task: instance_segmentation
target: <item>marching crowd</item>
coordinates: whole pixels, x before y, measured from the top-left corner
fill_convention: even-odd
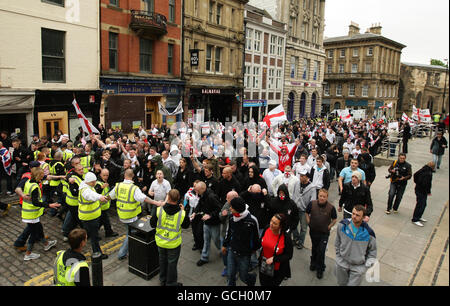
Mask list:
[[[16,181],[2,158],[5,167],[0,167],[1,177],[7,180],[7,195],[18,194],[22,205],[21,220],[27,225],[13,245],[17,250],[25,252],[24,261],[36,259],[41,255],[33,251],[36,242],[43,242],[45,252],[56,246],[56,241],[46,236],[40,219],[46,207],[49,215],[61,219],[64,239],[71,246],[67,251],[59,252],[55,262],[58,272],[55,276],[56,285],[89,285],[89,274],[81,251],[89,238],[93,252],[100,252],[99,231],[103,226],[106,238],[119,235],[111,226],[109,214],[116,213],[128,231],[128,226],[142,216],[149,216],[152,227],[156,229],[155,237],[159,252],[161,285],[181,285],[177,280],[177,263],[180,255],[181,229],[191,227],[194,243],[193,249],[201,252],[196,266],[208,264],[212,244],[220,250],[228,285],[235,286],[237,275],[249,286],[255,285],[257,276],[253,271],[257,269],[261,286],[278,285],[291,276],[290,262],[294,248],[302,249],[308,229],[312,244],[310,268],[321,280],[325,267],[325,254],[331,229],[337,222],[339,212],[345,218],[338,223],[335,243],[336,255],[336,277],[339,285],[359,285],[366,270],[376,261],[376,237],[368,224],[373,210],[370,188],[376,176],[373,158],[381,152],[383,140],[390,136],[387,123],[374,120],[347,122],[336,120],[304,119],[263,129],[253,122],[247,126],[212,124],[206,131],[181,122],[168,127],[164,124],[146,131],[141,127],[131,135],[123,134],[118,128],[107,130],[99,124],[100,134],[86,134],[81,130],[74,140],[59,132],[51,139],[34,135],[29,148],[24,147],[18,138],[10,140],[6,132],[1,132],[0,149],[13,148],[9,166],[15,165]],[[425,221],[422,217],[431,188],[432,173],[438,169],[447,143],[440,130],[429,148],[434,160],[413,175],[411,165],[406,161],[407,141],[410,137],[410,128],[407,122],[400,129],[403,133],[403,151],[389,168],[390,187],[386,213],[397,212],[408,181],[413,177],[416,187],[417,203],[412,222],[421,227]],[[328,191],[332,185],[337,187],[340,197],[336,207],[328,201]],[[128,236],[117,254],[120,261],[128,257]],[[74,259],[81,264],[70,270],[72,281],[67,281],[66,273]],[[0,202],[0,209],[6,214],[11,206]],[[80,276],[73,282],[76,272]]]

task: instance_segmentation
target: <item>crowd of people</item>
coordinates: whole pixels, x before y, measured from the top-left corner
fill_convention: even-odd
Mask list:
[[[194,243],[192,250],[201,251],[196,266],[206,265],[210,260],[211,242],[221,251],[224,268],[222,273],[230,286],[236,285],[237,274],[248,286],[255,285],[257,276],[253,271],[258,269],[261,285],[278,285],[291,276],[290,262],[294,248],[303,249],[308,227],[312,245],[310,268],[321,280],[325,269],[325,254],[331,229],[342,211],[343,219],[338,225],[336,243],[336,274],[339,285],[360,285],[364,272],[375,263],[376,255],[376,236],[368,224],[373,208],[370,188],[376,176],[373,159],[382,149],[382,143],[389,135],[388,123],[375,120],[345,121],[318,119],[304,119],[267,128],[252,122],[245,126],[237,124],[227,126],[217,123],[205,127],[178,123],[171,126],[153,126],[148,132],[142,127],[128,136],[116,128],[107,130],[99,124],[100,134],[87,134],[80,130],[74,141],[59,131],[52,139],[36,135],[27,149],[17,137],[11,141],[2,133],[0,148],[14,148],[10,160],[15,166],[16,179],[1,166],[1,178],[6,178],[8,195],[19,194],[22,205],[22,221],[27,225],[14,244],[17,250],[25,252],[24,261],[40,258],[33,250],[35,243],[42,242],[46,252],[57,244],[45,235],[40,219],[46,207],[50,216],[60,218],[64,240],[70,244],[70,250],[57,255],[57,265],[66,270],[72,259],[83,260],[80,251],[89,237],[92,251],[100,253],[99,231],[103,226],[106,238],[119,235],[111,225],[109,214],[116,213],[126,228],[140,217],[149,216],[156,233],[161,268],[160,277],[161,285],[178,285],[176,267],[180,253],[181,229],[191,227]],[[422,175],[413,174],[404,152],[389,167],[390,188],[386,214],[397,212],[408,180],[414,177],[418,201],[412,222],[421,227],[425,221],[422,216],[431,187],[432,173],[439,168],[447,142],[440,130],[429,148],[435,159],[420,170]],[[328,190],[335,185],[341,197],[336,207],[328,201]],[[120,261],[128,257],[128,236],[117,254]],[[85,266],[80,266],[83,276],[71,284],[87,285]],[[409,123],[400,126],[404,138],[409,139]],[[0,207],[5,215],[11,206],[2,203]],[[63,278],[55,277],[56,284],[67,285]]]

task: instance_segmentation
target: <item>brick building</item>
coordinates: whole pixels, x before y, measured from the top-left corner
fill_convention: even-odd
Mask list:
[[[101,28],[101,69],[100,86],[103,92],[101,117],[107,128],[113,126],[120,126],[125,132],[129,132],[140,125],[150,129],[151,124],[161,124],[165,119],[169,123],[176,118],[164,118],[158,112],[158,101],[170,111],[174,109],[182,99],[184,83],[181,79],[182,25],[182,0],[101,0],[100,8]]]

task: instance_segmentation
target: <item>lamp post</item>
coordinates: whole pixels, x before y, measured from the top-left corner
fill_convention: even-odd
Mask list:
[[[445,77],[444,88],[443,101],[442,110],[444,110],[444,113],[449,110],[446,110],[445,107],[445,101],[447,85],[448,66],[448,59],[444,59],[444,60],[446,63],[447,64],[446,68]]]

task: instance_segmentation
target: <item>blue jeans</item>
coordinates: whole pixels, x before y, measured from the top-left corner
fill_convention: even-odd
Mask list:
[[[211,240],[212,239],[215,245],[218,250],[221,250],[220,235],[220,224],[216,225],[208,225],[204,224],[203,227],[203,233],[204,243],[202,252],[201,256],[201,260],[204,261],[208,262],[209,260],[209,254],[210,250]]]
[[[158,247],[159,256],[160,274],[159,278],[160,282],[168,286],[178,286],[177,277],[177,265],[180,255],[181,249],[181,245],[176,248],[170,249],[162,248]]]
[[[250,286],[254,286],[256,282],[256,274],[252,273],[249,273],[250,261],[251,255],[238,255],[233,252],[231,248],[229,248],[227,254],[227,271],[228,275],[227,284],[229,286],[236,286],[236,275],[239,271],[239,276],[243,282]]]
[[[78,206],[69,206],[68,204],[68,211],[65,218],[62,228],[64,237],[65,236],[66,238],[72,230],[76,228],[77,224],[81,224],[78,217]]]
[[[125,224],[126,228],[126,236],[124,241],[120,249],[119,250],[118,254],[118,258],[122,258],[126,256],[128,252],[128,239],[129,225],[127,224]]]
[[[444,155],[439,155],[433,154],[433,162],[435,163],[436,167],[438,167],[439,169],[442,160],[442,156]]]

